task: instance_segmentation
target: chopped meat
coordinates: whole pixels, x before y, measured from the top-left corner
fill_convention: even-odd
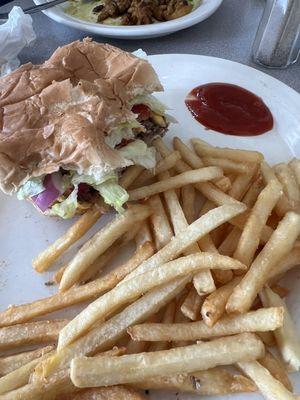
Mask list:
[[[150,120],[141,121],[142,125],[145,127],[145,131],[138,134],[138,138],[139,137],[145,141],[148,145],[151,145],[151,143],[155,137],[163,137],[167,131],[168,127],[168,124],[166,124],[166,127],[162,127],[156,124],[151,120],[149,119]]]
[[[156,21],[166,21],[181,17],[191,12],[193,7],[188,0],[104,0],[103,5],[95,7],[93,10],[94,13],[98,13],[98,22],[101,22],[110,17],[114,18],[117,17],[122,17],[122,25],[139,25],[150,24]]]

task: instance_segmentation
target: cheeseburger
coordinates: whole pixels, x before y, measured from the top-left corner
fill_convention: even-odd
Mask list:
[[[127,191],[118,184],[118,179],[126,167],[133,165],[140,165],[146,168],[154,168],[156,161],[155,151],[150,143],[155,136],[161,136],[167,131],[168,121],[164,105],[155,98],[152,93],[163,89],[155,72],[149,62],[112,46],[95,43],[88,38],[57,49],[51,57],[41,65],[25,64],[9,75],[0,79],[0,188],[8,195],[16,194],[19,200],[29,200],[44,214],[69,218],[84,211],[101,198],[109,205],[120,211],[128,198]]]

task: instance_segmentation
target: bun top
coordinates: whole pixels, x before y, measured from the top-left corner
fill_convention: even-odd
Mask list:
[[[8,194],[13,193],[30,178],[54,172],[62,168],[88,174],[106,172],[126,166],[126,162],[117,152],[106,145],[104,139],[112,127],[133,117],[128,103],[134,96],[163,90],[155,72],[148,62],[114,47],[93,42],[88,38],[57,49],[49,59],[40,65],[26,64],[7,76],[0,79],[0,188]]]

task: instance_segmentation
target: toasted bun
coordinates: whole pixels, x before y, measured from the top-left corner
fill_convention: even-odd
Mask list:
[[[106,145],[104,139],[112,127],[132,116],[128,103],[133,97],[141,93],[150,93],[154,91],[161,91],[162,87],[154,70],[148,62],[114,47],[93,42],[88,38],[57,49],[48,61],[40,65],[27,64],[0,80],[0,188],[8,194],[12,194],[31,177],[35,177],[54,172],[61,168],[75,170],[81,173],[98,173],[126,166],[126,161]]]

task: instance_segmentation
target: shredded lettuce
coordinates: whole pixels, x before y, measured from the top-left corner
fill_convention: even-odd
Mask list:
[[[142,104],[146,105],[154,112],[160,115],[164,116],[166,111],[167,107],[154,96],[149,94],[145,95],[139,95],[135,97],[131,100],[130,105],[132,106],[136,104]]]
[[[114,128],[110,131],[108,136],[106,136],[105,140],[106,144],[112,148],[114,148],[119,144],[121,143],[123,139],[134,139],[135,135],[133,131],[134,128],[141,130],[143,130],[144,129],[142,125],[136,120],[131,120],[127,122],[122,124],[117,127]]]
[[[81,175],[74,173],[72,177],[72,183],[77,186],[81,183],[86,183],[92,186],[96,190],[98,191],[103,198],[105,202],[113,207],[119,212],[123,211],[122,205],[128,200],[128,194],[126,190],[121,187],[118,183],[118,178],[115,172],[112,172],[105,175],[103,175],[101,179],[95,179],[95,177],[86,175]]]
[[[144,141],[140,140],[136,140],[132,142],[118,150],[124,158],[130,160],[134,164],[141,165],[147,169],[154,168],[156,164],[156,150],[152,147],[148,147]]]
[[[17,197],[19,200],[23,200],[34,196],[44,191],[43,181],[44,177],[41,177],[37,178],[32,178],[27,181],[18,191],[17,193]]]
[[[105,202],[106,203],[112,206],[120,213],[124,211],[123,207],[122,207],[124,203],[126,203],[129,197],[127,191],[116,182],[112,181],[109,181],[105,183],[98,186],[97,189],[103,198]]]
[[[78,190],[78,186],[75,186],[74,189],[68,197],[63,201],[59,203],[54,204],[49,210],[49,215],[55,216],[59,216],[64,219],[68,219],[73,217],[75,214],[78,204],[77,196]]]

